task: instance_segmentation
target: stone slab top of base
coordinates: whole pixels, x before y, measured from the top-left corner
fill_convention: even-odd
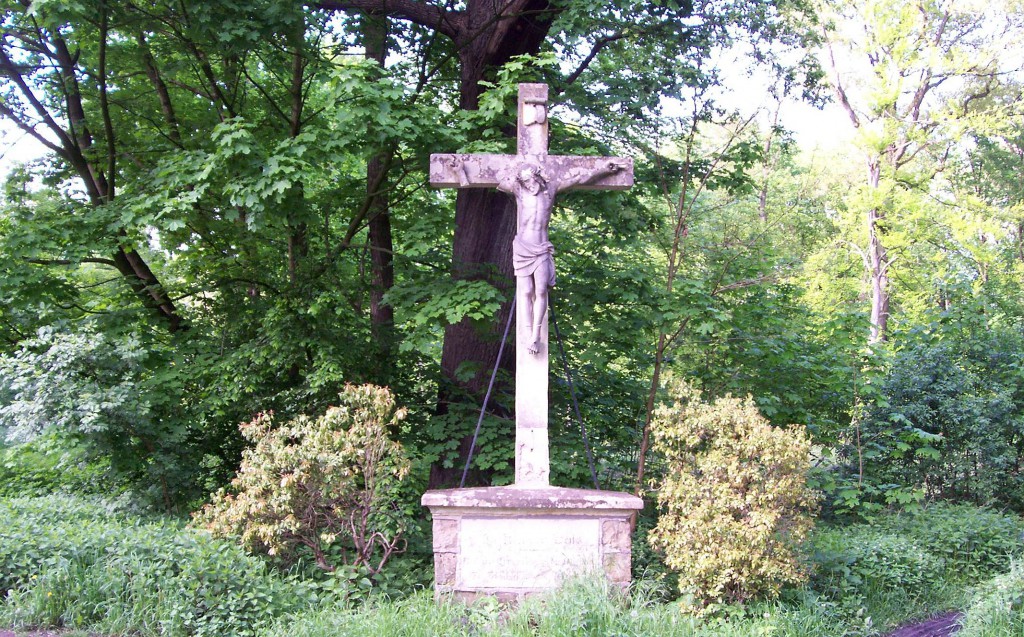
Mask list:
[[[427,507],[537,509],[598,509],[639,510],[643,508],[642,499],[629,493],[556,487],[518,486],[513,485],[501,487],[484,487],[428,491],[422,496],[421,503]]]

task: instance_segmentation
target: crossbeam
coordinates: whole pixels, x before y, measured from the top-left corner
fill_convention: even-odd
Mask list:
[[[520,157],[516,155],[492,154],[432,154],[430,168],[430,185],[439,188],[496,188],[501,181],[503,173],[509,166],[509,159]],[[590,170],[595,166],[617,161],[625,163],[625,169],[618,173],[608,175],[593,183],[583,183],[573,187],[572,190],[625,190],[633,186],[632,158],[548,155],[543,160],[544,169],[554,173],[567,174],[575,171]],[[453,166],[460,164],[463,168],[464,173]]]

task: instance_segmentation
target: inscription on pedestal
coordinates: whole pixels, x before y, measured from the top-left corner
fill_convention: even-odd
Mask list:
[[[602,565],[596,562],[600,555],[600,519],[581,519],[571,520],[551,518],[519,519],[512,524],[499,518],[464,518],[462,522],[458,563],[458,587],[463,590],[481,588],[526,589],[548,589],[556,587],[569,576],[600,570]]]

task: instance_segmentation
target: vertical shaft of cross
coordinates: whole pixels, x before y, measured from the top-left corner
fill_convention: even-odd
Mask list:
[[[513,264],[516,275],[516,401],[515,485],[527,487],[549,486],[548,405],[549,344],[548,333],[548,291],[555,283],[554,248],[548,237],[548,227],[557,193],[572,189],[625,189],[633,185],[632,160],[628,158],[556,156],[548,155],[547,85],[543,84],[519,84],[517,155],[475,154],[435,154],[431,156],[430,183],[436,187],[483,187],[496,188],[514,197],[517,203],[517,233],[513,245]]]
[[[517,136],[517,156],[523,156],[527,155],[544,156],[548,154],[548,142],[549,124],[547,114],[547,104],[548,88],[546,84],[520,84],[518,101]]]
[[[548,393],[549,366],[547,313],[542,318],[540,348],[535,354],[528,352],[526,345],[533,337],[535,317],[531,315],[533,305],[526,296],[523,278],[517,276],[516,347],[516,395],[515,484],[523,486],[549,486]],[[542,166],[548,151],[547,84],[519,84],[517,138],[517,155],[529,157]]]
[[[525,312],[520,308],[517,312],[516,399],[515,484],[522,486],[547,486],[549,482],[548,401],[548,375],[549,369],[547,340],[548,330],[546,315],[542,331],[543,344],[536,355],[528,353],[522,344],[531,337],[532,327],[526,323]]]

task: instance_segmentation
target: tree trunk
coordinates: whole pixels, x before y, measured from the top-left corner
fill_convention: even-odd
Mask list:
[[[1017,253],[1018,259],[1022,262],[1024,262],[1024,222],[1019,222],[1017,226]]]
[[[870,328],[869,345],[886,340],[887,334],[887,323],[889,315],[890,295],[888,271],[890,262],[886,248],[882,240],[883,229],[881,225],[885,217],[885,211],[876,206],[868,210],[867,220],[869,237],[868,250],[868,260],[871,295]],[[876,190],[879,186],[881,161],[872,158],[869,162],[869,187]]]
[[[290,105],[289,132],[290,137],[295,138],[300,134],[303,122],[304,97],[303,90],[306,61],[304,51],[305,22],[299,24],[291,35],[291,80],[289,88]],[[287,238],[289,280],[294,285],[298,284],[300,264],[308,257],[309,248],[307,223],[303,219],[295,220],[288,219],[289,234]],[[292,193],[296,200],[290,208],[301,212],[304,207],[304,189],[300,183]]]
[[[395,277],[393,259],[394,252],[387,184],[387,174],[391,159],[391,150],[383,150],[368,161],[366,169],[367,196],[369,200],[368,221],[371,273],[370,307],[371,332],[377,354],[373,371],[374,381],[381,384],[388,384],[393,376],[395,361],[395,337],[393,308],[384,302],[383,297],[393,287]],[[387,52],[388,20],[386,14],[375,12],[366,12],[363,17],[362,32],[366,58],[375,61],[379,68],[384,69]]]
[[[773,113],[772,124],[764,144],[764,153],[762,173],[762,181],[759,189],[758,206],[758,212],[760,221],[766,224],[768,220],[767,206],[770,177],[777,163],[772,157],[773,143],[775,137],[778,124],[781,107],[781,100],[776,106]]]

